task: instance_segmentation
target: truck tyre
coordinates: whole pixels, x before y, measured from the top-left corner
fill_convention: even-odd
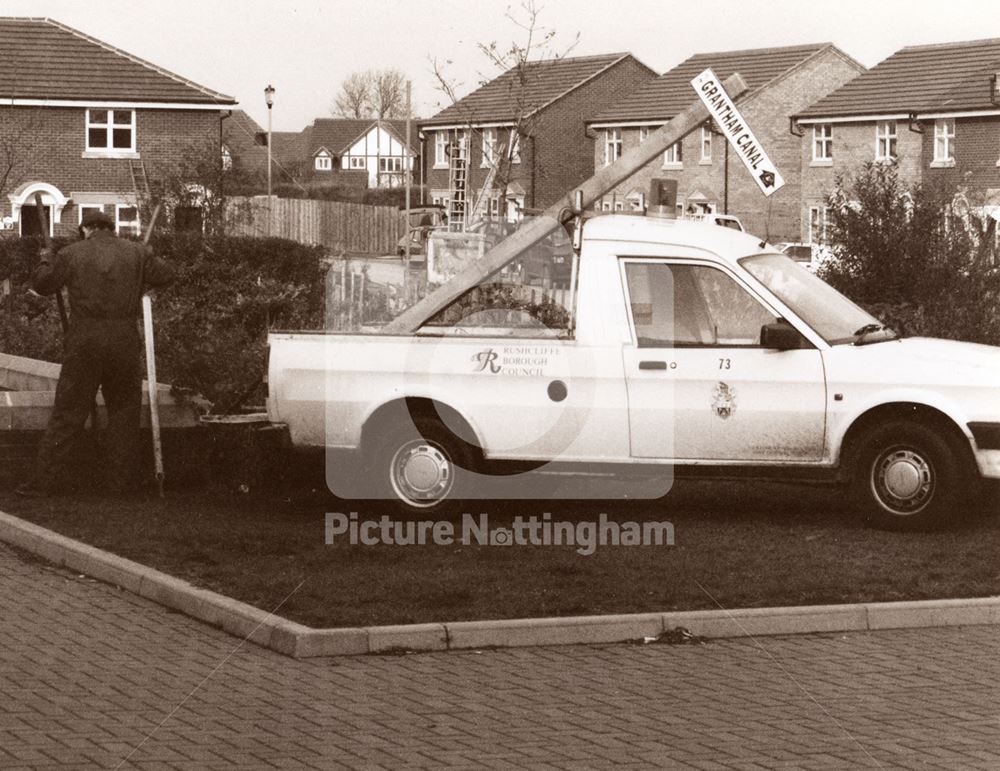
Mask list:
[[[405,513],[418,514],[449,512],[457,507],[465,493],[469,474],[474,467],[474,459],[468,445],[462,442],[442,423],[434,419],[418,418],[391,431],[375,445],[369,466],[378,496],[391,500]]]
[[[852,492],[858,507],[869,522],[883,528],[897,530],[923,530],[936,528],[959,517],[971,476],[964,467],[962,448],[930,427],[917,423],[899,420],[870,429],[858,442],[851,477]]]

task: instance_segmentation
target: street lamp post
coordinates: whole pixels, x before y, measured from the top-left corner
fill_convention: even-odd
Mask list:
[[[268,199],[267,208],[267,223],[266,234],[270,237],[271,231],[272,205],[271,201],[272,191],[272,109],[275,90],[273,86],[269,84],[264,89],[265,99],[268,111],[267,140],[267,195]]]

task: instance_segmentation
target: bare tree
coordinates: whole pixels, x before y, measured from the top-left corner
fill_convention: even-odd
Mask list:
[[[497,145],[485,161],[496,170],[493,187],[502,204],[517,169],[517,161],[522,147],[533,134],[539,119],[537,107],[530,99],[532,80],[538,77],[536,68],[544,63],[556,61],[566,57],[579,42],[579,32],[568,45],[555,48],[556,30],[542,25],[539,20],[541,9],[535,0],[522,0],[518,15],[508,9],[505,17],[524,34],[523,41],[502,45],[495,42],[476,44],[494,70],[494,75],[480,75],[479,86],[497,79],[496,70],[505,87],[512,125],[506,138],[497,135]],[[437,87],[452,104],[460,104],[456,91],[462,86],[446,76],[445,68],[450,62],[442,62],[432,59],[432,72],[437,82]],[[476,131],[472,114],[464,118],[470,139]],[[536,169],[539,175],[545,174],[543,169]]]
[[[371,103],[376,117],[385,119],[400,118],[406,118],[406,77],[403,72],[397,69],[393,68],[371,72],[373,85]]]
[[[362,72],[354,72],[342,82],[340,91],[336,97],[331,108],[331,113],[339,117],[360,119],[371,116],[372,79],[370,70]]]
[[[370,69],[353,73],[342,82],[340,91],[334,101],[330,111],[333,115],[346,118],[382,118],[386,119],[406,117],[406,75],[401,71],[394,68],[380,70]]]

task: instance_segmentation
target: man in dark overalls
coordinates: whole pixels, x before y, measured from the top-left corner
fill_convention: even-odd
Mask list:
[[[42,496],[54,493],[60,486],[74,441],[83,430],[99,388],[107,409],[107,485],[110,492],[125,492],[134,484],[137,465],[141,401],[141,337],[137,325],[142,290],[172,283],[175,273],[173,267],[152,254],[148,246],[115,237],[113,220],[101,212],[86,212],[80,227],[83,239],[64,248],[53,257],[46,249],[32,279],[33,289],[40,294],[53,294],[67,286],[71,315],[54,407],[40,447],[34,478],[16,491],[22,495]]]

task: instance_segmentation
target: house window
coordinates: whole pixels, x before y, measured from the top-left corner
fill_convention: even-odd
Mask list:
[[[88,109],[86,113],[86,151],[110,153],[135,151],[135,110],[126,110]]]
[[[605,153],[604,164],[608,165],[615,162],[621,157],[622,147],[622,134],[620,129],[607,129],[605,132]]]
[[[638,133],[638,138],[640,144],[647,140],[649,135],[650,130],[648,126],[644,126],[639,128]]]
[[[228,146],[224,144],[221,149],[221,158],[222,168],[224,171],[228,171],[232,169],[233,161],[231,150]]]
[[[314,166],[317,171],[332,171],[332,157],[324,150],[315,156]]]
[[[813,126],[813,141],[812,145],[814,162],[832,162],[833,157],[832,150],[832,124],[820,124]]]
[[[481,167],[485,168],[494,165],[497,160],[496,154],[497,144],[497,130],[493,128],[489,128],[482,131],[481,158]]]
[[[402,157],[379,157],[379,171],[384,172],[402,172]]]
[[[79,207],[79,223],[82,223],[84,217],[87,212],[94,211],[103,213],[104,208],[103,205],[95,204],[81,204]]]
[[[809,234],[808,232],[809,243],[816,243],[821,244],[826,243],[826,231],[829,209],[828,207],[814,206],[809,207]]]
[[[712,159],[712,133],[710,128],[702,126],[701,131],[701,150],[700,163],[711,163]]]
[[[366,169],[365,157],[363,156],[349,156],[349,169]]]
[[[934,163],[943,164],[953,164],[955,160],[954,156],[955,142],[955,124],[954,119],[940,119],[935,121]]]
[[[511,141],[513,142],[513,146],[511,154],[511,164],[517,164],[521,163],[520,148],[520,134],[515,131],[517,130],[511,130]]]
[[[448,167],[448,162],[447,150],[448,144],[448,134],[444,131],[435,132],[435,159],[434,163],[435,167]]]
[[[139,216],[139,211],[137,207],[129,204],[116,204],[115,220],[116,232],[119,235],[126,235],[139,236],[141,232]]]
[[[897,156],[897,126],[896,121],[880,121],[876,123],[876,148],[875,159],[879,161],[887,161],[894,160]]]
[[[663,166],[678,166],[682,165],[682,146],[680,140],[670,146],[664,153],[663,162]]]

